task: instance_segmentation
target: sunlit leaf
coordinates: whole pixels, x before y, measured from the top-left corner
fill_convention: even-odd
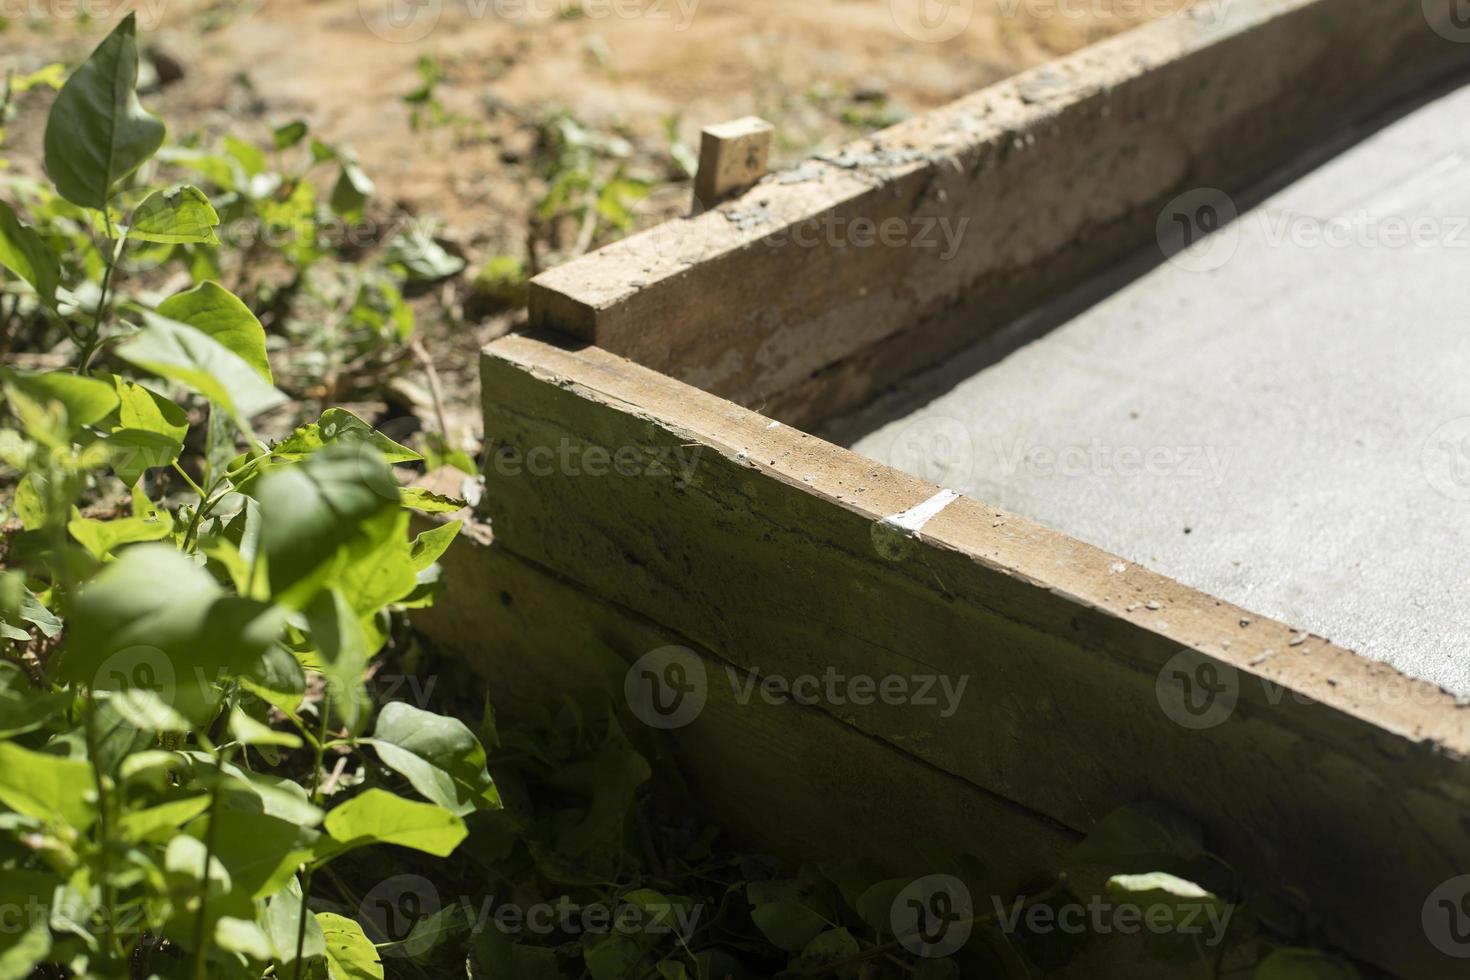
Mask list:
[[[136,95],[138,64],[135,14],[129,13],[65,84],[52,106],[44,135],[44,167],[62,197],[80,206],[104,210],[115,185],[157,152],[165,137],[165,125],[143,109]]]
[[[217,245],[219,241],[214,230],[220,223],[220,218],[204,193],[193,186],[185,185],[166,191],[154,191],[134,209],[128,231],[129,238],[147,242],[167,244],[196,244]]]
[[[269,383],[273,380],[267,354],[264,328],[242,300],[215,282],[206,281],[191,289],[168,298],[156,308],[159,315],[192,327],[206,334],[250,365]]]

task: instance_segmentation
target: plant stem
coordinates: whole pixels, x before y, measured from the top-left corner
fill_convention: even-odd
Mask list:
[[[96,716],[97,703],[93,694],[89,692],[86,700],[85,717],[85,734],[89,759],[92,769],[97,800],[100,858],[99,858],[103,908],[109,918],[108,939],[105,949],[109,963],[115,960],[118,940],[116,927],[116,886],[112,880],[111,867],[111,829],[110,806],[99,756]]]
[[[91,333],[87,338],[80,357],[76,371],[78,375],[86,374],[92,359],[101,343],[103,325],[109,301],[109,294],[115,269],[121,257],[125,239],[116,239],[109,206],[104,202],[103,211],[106,234],[109,245],[107,261]]]
[[[210,867],[214,852],[219,796],[219,781],[217,777],[214,785],[211,789],[209,810],[200,893],[200,902],[194,935],[195,959],[194,980],[204,980],[206,928],[210,879]]]
[[[313,803],[317,803],[327,738],[327,730],[330,707],[330,692],[324,688],[320,706],[319,733],[313,744],[314,760],[310,798]],[[294,980],[300,980],[308,909],[307,903],[309,897],[313,873],[312,867],[308,865],[303,876],[302,891],[298,924]]]

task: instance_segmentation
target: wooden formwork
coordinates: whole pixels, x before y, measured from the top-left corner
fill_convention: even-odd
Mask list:
[[[661,647],[685,647],[715,674],[966,678],[968,686],[952,715],[890,703],[740,702],[725,684],[710,683],[705,711],[671,740],[701,792],[730,827],[780,850],[901,855],[920,838],[981,852],[1014,881],[1047,868],[1102,816],[1131,801],[1157,800],[1195,818],[1245,876],[1279,882],[1309,895],[1333,944],[1403,977],[1457,976],[1464,970],[1426,933],[1425,902],[1445,880],[1470,871],[1470,717],[1447,693],[1061,535],[803,433],[869,400],[890,383],[981,338],[1152,240],[1160,207],[1190,186],[1239,190],[1350,124],[1470,62],[1470,47],[1435,29],[1441,6],[1403,0],[1237,0],[1207,16],[1185,12],[1010,80],[765,182],[713,211],[651,230],[545,274],[532,285],[533,334],[497,340],[483,352],[487,461],[482,526],[449,555],[451,590],[420,626],[484,667],[500,697],[531,701],[572,684],[620,684],[628,664]],[[892,219],[974,224],[963,249],[854,248],[802,230]],[[1197,684],[1227,693],[1229,704],[1209,725],[1180,717]]]

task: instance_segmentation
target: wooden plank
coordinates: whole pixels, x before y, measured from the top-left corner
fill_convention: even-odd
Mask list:
[[[937,851],[974,856],[986,865],[994,894],[970,896],[978,913],[989,914],[997,903],[1008,910],[1035,882],[1056,874],[1079,837],[1068,829],[973,786],[807,705],[736,701],[729,687],[715,684],[699,717],[664,740],[712,821],[760,853],[772,854],[797,864],[859,857],[877,873],[898,876],[934,873],[930,856]],[[605,695],[618,702],[629,665],[649,651],[675,644],[698,656],[712,673],[731,666],[678,634],[586,592],[495,545],[487,525],[472,522],[443,558],[446,590],[433,607],[413,611],[414,628],[443,648],[461,654],[485,678],[497,711],[510,716],[561,703],[566,696]],[[1212,980],[1206,965],[1163,962],[1151,955],[1141,938],[1111,934],[1095,938],[1066,968],[1048,975],[1064,980]],[[1083,904],[1096,892],[1073,881]],[[636,740],[638,722],[626,718]],[[1249,944],[1237,954],[1251,957]]]
[[[609,601],[666,626],[723,660],[763,675],[938,678],[968,685],[953,714],[912,703],[821,703],[830,716],[1007,800],[1080,831],[1120,804],[1158,799],[1198,818],[1247,876],[1289,884],[1311,895],[1333,943],[1409,977],[1456,975],[1425,935],[1420,912],[1432,889],[1470,864],[1470,827],[1461,817],[1470,798],[1470,717],[1448,695],[1331,645],[1189,589],[1054,532],[961,497],[944,507],[913,535],[891,518],[935,498],[938,489],[595,348],[577,349],[534,337],[510,337],[487,347],[481,372],[487,412],[487,512],[504,547]],[[1224,694],[1202,701],[1203,727],[1182,701],[1223,680]]]
[[[1167,202],[1190,187],[1240,189],[1350,120],[1359,119],[1432,78],[1470,62],[1470,47],[1430,28],[1424,4],[1394,0],[1237,0],[1199,6],[1016,77],[768,180],[736,200],[706,214],[653,228],[537,277],[531,291],[532,324],[563,330],[727,398],[806,427],[863,403],[886,384],[985,335],[1154,238],[1156,220]]]

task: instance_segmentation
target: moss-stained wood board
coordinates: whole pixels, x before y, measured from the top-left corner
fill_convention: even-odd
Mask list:
[[[1163,800],[1202,820],[1227,853],[1249,872],[1286,881],[1314,897],[1341,946],[1413,976],[1432,976],[1446,965],[1420,928],[1421,903],[1460,863],[1469,867],[1470,715],[1443,692],[1041,527],[961,497],[946,503],[916,532],[904,516],[945,492],[598,349],[575,350],[531,336],[492,343],[482,361],[490,453],[485,508],[500,547],[672,631],[730,663],[760,674],[939,678],[936,690],[963,690],[957,701],[822,705],[833,717],[922,761],[1075,830],[1083,830],[1117,806],[1141,799]],[[1222,697],[1201,699],[1201,690],[1224,683]]]

